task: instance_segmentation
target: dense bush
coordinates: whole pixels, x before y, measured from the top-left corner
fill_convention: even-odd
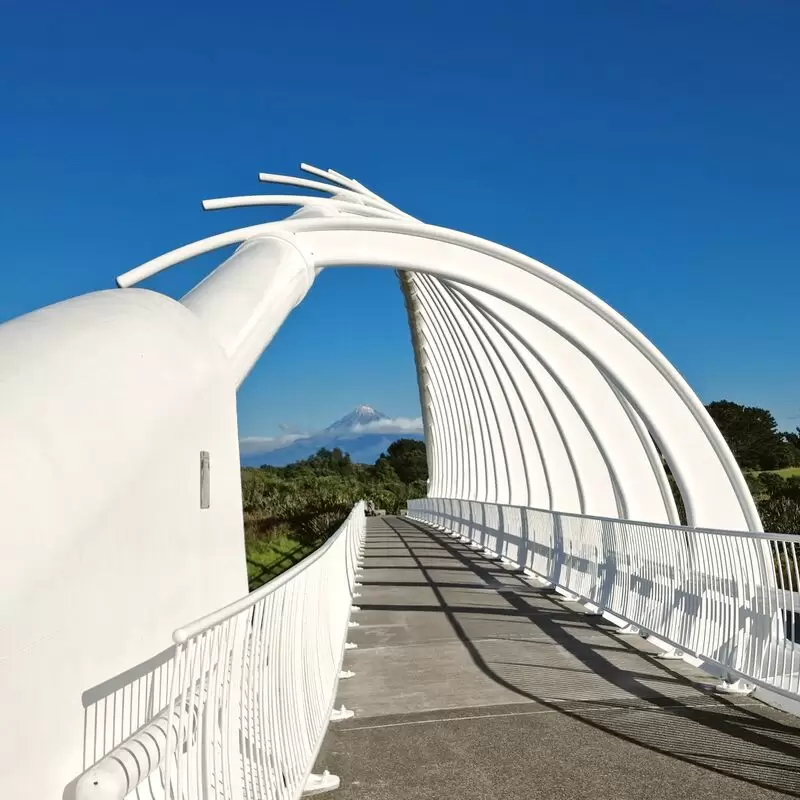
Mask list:
[[[397,513],[412,498],[425,496],[427,492],[427,462],[424,442],[400,438],[372,465],[355,464],[341,449],[322,449],[308,459],[283,467],[243,468],[242,487],[248,566],[253,588],[296,562],[337,529],[356,502],[364,498],[389,513]],[[764,409],[743,406],[727,401],[717,401],[706,406],[742,468],[766,530],[777,533],[800,533],[800,475],[785,477],[773,470],[800,466],[800,428],[794,433],[780,432],[772,414]],[[667,470],[682,522],[686,521],[682,500],[672,475]]]
[[[333,450],[322,449],[308,459],[283,467],[242,468],[242,493],[248,566],[252,589],[292,564],[320,543],[339,527],[355,503],[361,499],[372,501],[375,507],[395,514],[412,498],[425,496],[427,491],[427,464],[424,442],[400,438],[372,465],[354,464],[348,455],[337,448]]]
[[[800,465],[800,429],[793,433],[779,431],[775,418],[768,410],[756,407],[747,407],[728,401],[715,401],[706,406],[709,413],[726,440],[741,469],[758,470],[772,470]]]
[[[745,407],[729,401],[715,401],[706,407],[729,446],[744,474],[746,482],[755,501],[765,530],[776,533],[800,533],[800,475],[791,475],[800,464],[800,428],[794,433],[780,432],[773,416],[769,411],[755,407]],[[684,504],[668,465],[664,463],[682,524],[686,524]]]

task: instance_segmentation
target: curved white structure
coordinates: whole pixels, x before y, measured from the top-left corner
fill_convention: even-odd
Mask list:
[[[8,796],[29,797],[31,775],[36,775],[36,796],[74,796],[79,775],[164,709],[170,692],[159,676],[172,657],[170,632],[186,623],[246,593],[234,392],[294,306],[301,302],[321,268],[377,266],[400,270],[415,353],[430,468],[429,497],[668,525],[680,523],[663,464],[676,476],[690,526],[759,532],[761,524],[746,483],[718,429],[685,381],[645,337],[598,298],[553,269],[498,244],[415,220],[349,177],[303,165],[314,180],[262,174],[262,180],[298,188],[301,194],[206,200],[206,209],[284,205],[301,207],[285,219],[230,231],[177,249],[118,277],[119,290],[94,293],[46,308],[0,326],[2,512],[0,695],[5,709],[0,764]],[[239,249],[179,302],[132,286],[161,270],[232,243]],[[753,568],[765,579],[766,551],[759,545]]]
[[[567,511],[677,524],[677,514],[655,441],[679,484],[690,525],[759,530],[760,524],[750,493],[726,443],[696,396],[673,367],[637,330],[591,293],[541,263],[483,239],[417,222],[350,178],[304,166],[328,182],[262,174],[260,179],[325,192],[331,197],[253,196],[205,201],[206,209],[302,203],[302,210],[285,220],[236,230],[183,247],[121,275],[117,283],[125,288],[186,259],[239,241],[247,244],[198,288],[209,294],[208,282],[221,282],[240,265],[242,254],[256,242],[278,235],[315,269],[338,266],[384,266],[402,270],[419,371],[427,441],[432,449],[430,495],[522,504]],[[217,293],[217,336],[227,340],[242,335],[242,320]],[[240,292],[236,296],[257,315],[263,308]],[[265,347],[270,338],[263,332],[253,341]]]

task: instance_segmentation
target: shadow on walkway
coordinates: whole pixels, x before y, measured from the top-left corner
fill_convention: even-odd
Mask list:
[[[499,567],[453,538],[405,518],[382,518],[389,530],[371,534],[361,607],[364,612],[399,611],[442,613],[478,669],[496,683],[521,698],[587,727],[640,747],[645,760],[647,751],[751,784],[755,796],[762,796],[757,788],[800,798],[800,731],[796,719],[749,699],[731,700],[711,694],[711,676],[703,687],[701,675],[681,662],[673,668],[652,655],[643,639],[615,636],[616,629],[601,618],[581,614],[550,590],[534,588],[522,575]],[[487,619],[506,618],[506,624],[526,623],[520,635],[533,642],[524,659],[504,660],[496,638],[477,635],[461,620],[465,614]],[[370,587],[418,587],[436,601],[402,605],[389,602],[369,604]],[[457,589],[472,590],[476,597],[487,597],[484,603],[448,602],[447,595]],[[372,570],[399,571],[399,581],[369,579]],[[586,696],[587,681],[614,688]],[[574,700],[568,698],[572,679],[582,682]],[[386,559],[405,557],[406,564],[391,565]],[[418,571],[411,583],[403,580],[414,569]],[[631,668],[632,658],[642,669]]]

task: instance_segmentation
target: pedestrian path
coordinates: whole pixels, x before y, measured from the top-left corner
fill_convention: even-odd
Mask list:
[[[734,800],[800,797],[800,720],[750,699],[714,696],[712,678],[682,662],[658,660],[657,649],[640,637],[623,637],[604,619],[586,615],[579,606],[484,557],[450,536],[403,517],[369,517],[358,622],[350,637],[359,647],[346,654],[344,667],[357,675],[340,683],[337,702],[356,711],[353,719],[331,724],[317,764],[341,776],[340,800],[376,800],[384,798],[486,798],[576,800],[689,798]]]

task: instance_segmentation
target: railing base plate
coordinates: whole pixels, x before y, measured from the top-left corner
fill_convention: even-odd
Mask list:
[[[330,791],[337,790],[340,786],[340,780],[339,776],[331,774],[327,769],[322,774],[315,774],[313,773],[309,775],[302,793],[303,797],[319,794]]]
[[[342,721],[354,717],[355,713],[351,710],[342,705],[340,709],[333,709],[330,717],[330,721],[333,722]]]
[[[641,629],[637,626],[633,625],[629,623],[623,627],[618,629],[615,633],[618,635],[628,636],[637,635],[642,635]]]
[[[657,654],[656,658],[663,660],[683,660],[684,656],[684,652],[673,647],[670,648],[661,653]]]
[[[714,690],[719,693],[744,696],[751,694],[755,691],[755,686],[747,683],[743,679],[739,679],[731,682],[724,680],[715,686]]]

